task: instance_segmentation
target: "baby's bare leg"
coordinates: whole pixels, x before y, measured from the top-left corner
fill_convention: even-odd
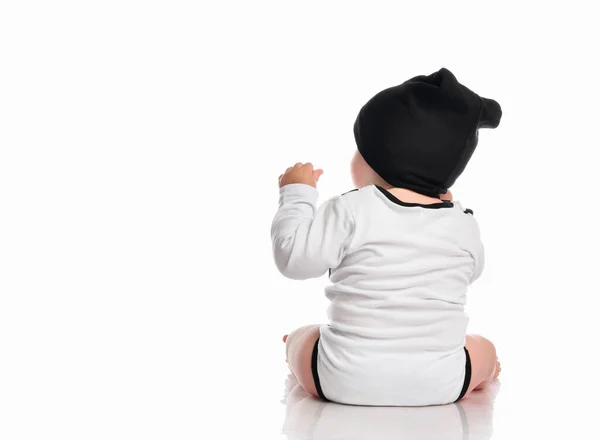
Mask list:
[[[315,396],[318,396],[312,372],[312,354],[316,340],[320,337],[320,325],[308,325],[295,330],[288,335],[284,336],[284,341],[286,344],[286,355],[288,364],[291,371],[305,391]]]
[[[467,335],[466,340],[466,347],[469,352],[472,370],[471,377],[471,381],[465,397],[474,390],[482,389],[486,386],[499,375],[501,368],[496,355],[496,349],[492,342],[481,336],[475,335]]]

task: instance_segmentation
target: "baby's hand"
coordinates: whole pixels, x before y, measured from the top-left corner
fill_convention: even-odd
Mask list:
[[[299,162],[292,167],[287,168],[284,174],[279,176],[279,186],[280,188],[288,184],[303,183],[315,187],[315,189],[320,176],[325,172],[321,169],[314,170],[311,162],[303,164]]]

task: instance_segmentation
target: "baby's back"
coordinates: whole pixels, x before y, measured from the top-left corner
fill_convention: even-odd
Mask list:
[[[339,265],[330,271],[330,284],[326,289],[326,295],[331,302],[328,312],[330,324],[322,327],[319,354],[319,373],[324,393],[333,400],[344,403],[377,402],[382,405],[419,405],[453,401],[460,393],[465,372],[464,347],[468,318],[464,311],[467,286],[480,275],[483,265],[483,252],[477,224],[471,213],[465,211],[459,203],[442,202],[434,205],[405,204],[383,189],[372,185],[343,195],[344,201],[353,217],[354,231],[345,256]]]

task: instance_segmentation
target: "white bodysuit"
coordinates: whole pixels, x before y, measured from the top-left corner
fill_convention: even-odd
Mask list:
[[[465,211],[459,202],[442,202],[430,205],[404,203],[382,188],[372,185],[327,200],[317,209],[317,189],[306,184],[289,184],[280,189],[279,207],[272,224],[272,239],[275,263],[282,274],[295,280],[320,277],[329,271],[330,284],[324,290],[329,301],[329,325],[323,325],[315,351],[313,371],[321,397],[343,404],[382,406],[423,406],[454,402],[464,393],[470,374],[469,354],[464,350],[468,317],[464,310],[467,286],[478,278],[484,267],[484,254],[477,223],[469,209]]]

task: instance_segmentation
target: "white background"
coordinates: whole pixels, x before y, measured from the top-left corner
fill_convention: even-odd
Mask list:
[[[314,415],[316,402],[298,417],[308,429],[290,428],[292,407],[282,404],[287,373],[281,336],[299,325],[325,321],[327,304],[322,292],[326,278],[298,283],[279,276],[271,257],[269,227],[277,206],[277,176],[296,161],[310,161],[325,170],[319,186],[321,200],[352,189],[348,164],[354,149],[352,125],[360,106],[381,89],[446,66],[469,88],[502,104],[504,115],[498,130],[482,130],[478,150],[452,192],[463,205],[475,211],[487,250],[487,270],[469,293],[470,330],[494,340],[504,367],[493,413],[494,439],[542,438],[547,435],[595,437],[598,406],[598,206],[597,201],[599,96],[594,2],[354,2],[8,1],[0,2],[0,436],[3,440],[45,438],[75,439],[334,438],[397,438],[403,427],[383,425],[367,413],[339,411],[325,422]],[[435,416],[412,432],[429,439],[444,418]],[[462,438],[465,427],[452,420],[447,425],[447,438]],[[471,426],[470,439],[490,438],[491,424],[481,432]]]

